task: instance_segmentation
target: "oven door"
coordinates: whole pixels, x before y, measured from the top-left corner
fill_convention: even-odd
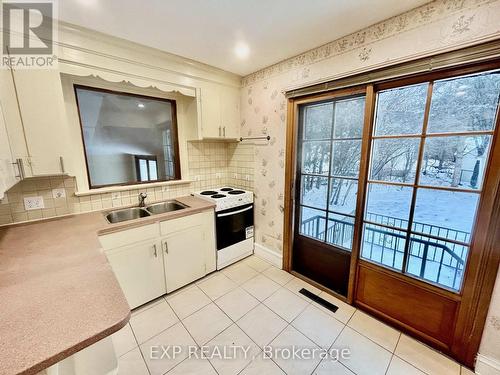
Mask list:
[[[218,212],[216,212],[216,216],[217,250],[223,249],[246,239],[253,237],[254,229],[254,214],[253,203],[236,207]]]

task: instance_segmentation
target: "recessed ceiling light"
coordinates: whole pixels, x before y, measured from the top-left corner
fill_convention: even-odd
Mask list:
[[[246,58],[249,56],[250,50],[249,45],[244,42],[238,42],[235,47],[234,51],[237,57],[241,59],[245,59]]]
[[[145,106],[143,103],[139,103],[137,104],[138,108],[139,108],[143,109]]]
[[[77,0],[77,2],[85,6],[90,7],[96,7],[94,6],[98,5],[98,0]]]

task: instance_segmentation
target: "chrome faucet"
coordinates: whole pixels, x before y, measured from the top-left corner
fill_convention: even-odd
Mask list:
[[[141,192],[138,197],[139,205],[139,207],[145,207],[145,200],[147,197],[147,193]]]

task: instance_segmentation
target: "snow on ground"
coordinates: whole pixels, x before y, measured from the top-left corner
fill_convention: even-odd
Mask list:
[[[479,194],[473,193],[454,192],[420,188],[418,189],[414,220],[417,222],[471,233],[478,201]],[[412,188],[375,184],[369,185],[367,212],[408,220],[412,192]],[[326,183],[318,188],[314,187],[303,195],[302,203],[306,205],[326,209],[326,192],[327,188]],[[329,208],[341,213],[354,215],[356,200],[356,190],[354,186],[345,201],[340,201],[338,205]],[[325,215],[321,212],[314,210],[305,210],[302,217],[302,221],[317,215]]]

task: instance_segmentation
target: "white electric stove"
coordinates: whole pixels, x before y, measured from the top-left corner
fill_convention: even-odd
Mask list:
[[[254,243],[254,219],[253,192],[230,187],[222,187],[220,188],[206,190],[194,193],[194,196],[211,201],[216,204],[216,228],[217,250],[217,269],[221,269],[253,253]]]

